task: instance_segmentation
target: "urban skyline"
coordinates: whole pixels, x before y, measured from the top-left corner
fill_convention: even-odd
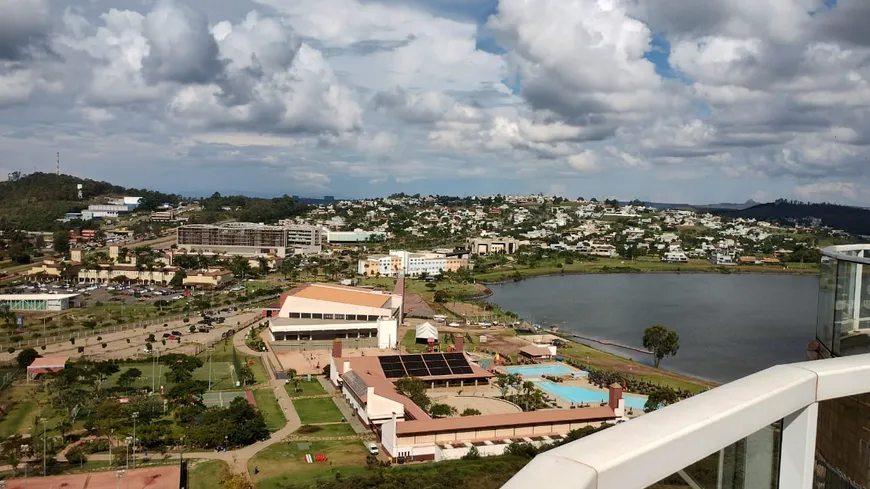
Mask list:
[[[870,50],[870,40],[860,24],[868,6],[859,0],[700,4],[689,8],[677,2],[619,1],[418,0],[414,2],[345,0],[283,2],[260,0],[218,5],[200,0],[84,2],[66,7],[47,0],[15,1],[0,5],[0,119],[0,176],[12,171],[53,171],[58,150],[63,173],[186,194],[227,193],[321,195],[356,198],[403,193],[471,195],[533,193],[697,203],[765,201],[781,198],[866,205],[869,122],[864,114],[869,72],[862,62]]]

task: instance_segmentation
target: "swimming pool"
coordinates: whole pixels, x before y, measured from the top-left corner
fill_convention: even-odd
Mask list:
[[[573,374],[579,376],[585,376],[586,372],[582,372],[571,368],[561,364],[549,364],[545,365],[521,366],[508,366],[503,368],[509,373],[514,374],[519,374],[525,377],[541,377],[545,375],[569,375]]]
[[[565,385],[555,383],[548,381],[537,381],[536,385],[550,394],[574,403],[589,403],[608,402],[609,393],[603,392],[579,386]],[[646,398],[628,394],[623,395],[626,408],[630,408],[642,411],[646,402]]]

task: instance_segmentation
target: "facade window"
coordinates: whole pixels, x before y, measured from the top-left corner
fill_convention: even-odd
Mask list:
[[[300,318],[300,313],[296,312],[290,312],[289,314],[289,318],[296,318],[296,319]]]
[[[357,316],[355,315],[349,315],[351,314],[345,316],[346,321],[347,320],[356,320],[357,318]]]
[[[344,320],[345,318],[344,314],[335,314],[335,319],[338,320]]]
[[[312,319],[323,319],[323,314],[321,313],[313,313],[312,315]]]
[[[311,313],[301,313],[301,318],[304,319],[311,319]]]
[[[379,317],[376,315],[369,315],[368,317],[368,321],[377,321]]]
[[[324,313],[323,315],[323,319],[330,320],[334,319],[334,315],[332,314]]]

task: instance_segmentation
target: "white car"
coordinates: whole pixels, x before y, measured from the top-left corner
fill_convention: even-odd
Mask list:
[[[374,455],[378,455],[379,451],[379,449],[377,443],[373,442],[369,442],[365,444],[369,452]]]

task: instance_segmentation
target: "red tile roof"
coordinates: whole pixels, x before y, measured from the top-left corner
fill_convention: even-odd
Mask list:
[[[551,423],[555,424],[606,421],[615,419],[615,412],[608,406],[571,409],[560,409],[504,414],[499,414],[423,420],[407,421],[396,424],[397,435],[410,435],[469,430],[490,429],[536,425]]]

